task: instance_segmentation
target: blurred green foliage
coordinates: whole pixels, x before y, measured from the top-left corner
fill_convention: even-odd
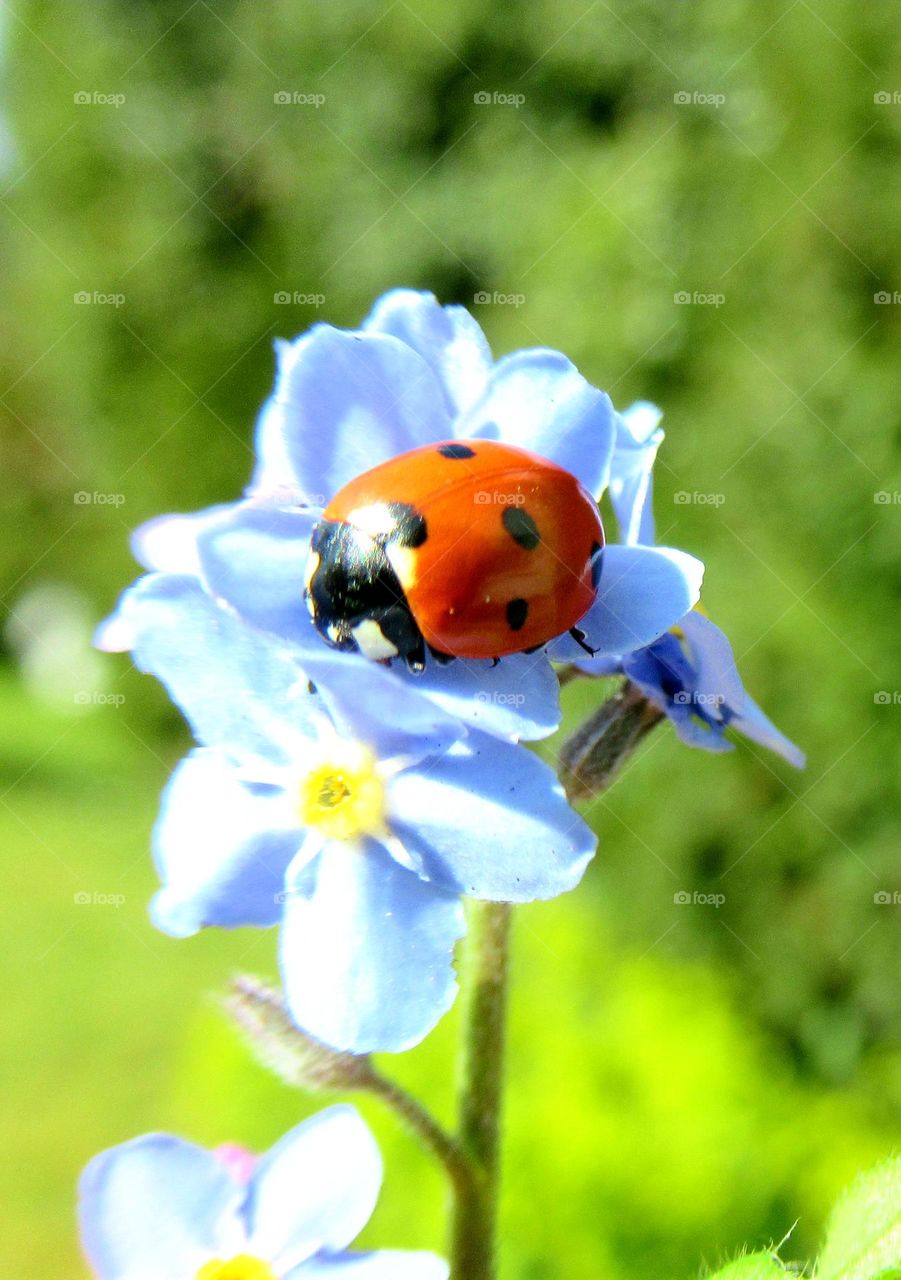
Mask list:
[[[497,352],[542,343],[563,349],[620,404],[652,397],[667,411],[656,497],[660,537],[707,560],[706,609],[731,634],[748,688],[811,758],[805,775],[745,746],[726,759],[692,753],[659,729],[609,794],[589,807],[602,849],[578,894],[518,913],[504,1204],[505,1280],[675,1280],[779,1240],[797,1218],[790,1256],[814,1258],[829,1205],[855,1173],[888,1153],[901,1135],[901,1048],[898,1013],[898,640],[899,414],[894,363],[901,314],[899,29],[888,7],[801,0],[562,0],[288,3],[19,0],[8,8],[3,105],[15,148],[2,179],[0,406],[4,487],[0,580],[11,616],[3,676],[0,822],[10,879],[0,907],[8,969],[3,1047],[9,1129],[3,1173],[5,1271],[20,1276],[82,1275],[73,1232],[72,1182],[93,1151],[153,1127],[265,1145],[316,1103],[293,1095],[255,1068],[210,999],[233,967],[274,972],[273,937],[244,932],[175,943],[152,931],[145,913],[155,880],[147,846],[158,790],[188,739],[161,693],[118,660],[90,667],[83,617],[100,617],[133,574],[126,531],[151,514],[233,498],[249,476],[252,419],[272,380],[271,341],[320,320],[355,325],[381,290],[403,282],[473,306]],[[367,1241],[441,1247],[440,1177],[389,1117],[365,1105],[386,1151],[386,1189]],[[454,1016],[420,1049],[385,1065],[450,1118]],[[603,693],[576,682],[564,698],[571,726]],[[674,903],[676,893],[725,895],[721,906]],[[324,96],[320,105],[275,102],[277,93]],[[324,303],[276,303],[281,291]]]

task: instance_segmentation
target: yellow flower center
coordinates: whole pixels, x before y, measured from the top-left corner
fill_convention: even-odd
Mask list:
[[[300,780],[299,813],[302,825],[316,828],[328,839],[351,841],[365,835],[376,835],[384,832],[385,795],[383,782],[377,770],[375,757],[366,748],[354,743],[336,741],[329,748],[327,757],[319,762]]]
[[[242,1253],[227,1261],[215,1260],[204,1265],[196,1274],[196,1280],[277,1280],[269,1266],[259,1259]]]

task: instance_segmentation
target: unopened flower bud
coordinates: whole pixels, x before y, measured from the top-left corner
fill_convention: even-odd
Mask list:
[[[292,1022],[281,993],[258,979],[247,975],[241,975],[234,978],[223,1003],[242,1032],[259,1061],[287,1084],[316,1092],[371,1088],[376,1078],[368,1056],[337,1052],[302,1032]]]
[[[249,1185],[256,1167],[258,1158],[255,1154],[240,1144],[231,1142],[218,1145],[212,1152],[218,1161],[227,1168],[235,1180],[242,1186]]]

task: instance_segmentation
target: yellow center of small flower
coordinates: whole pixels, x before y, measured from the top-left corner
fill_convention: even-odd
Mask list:
[[[303,826],[316,828],[328,839],[351,841],[366,835],[377,835],[384,831],[385,794],[383,781],[378,772],[375,759],[371,752],[358,744],[336,741],[329,748],[327,757],[317,762],[300,781],[299,814]]]
[[[206,1264],[197,1272],[195,1280],[277,1280],[269,1266],[261,1260],[245,1254],[240,1254],[227,1261],[215,1260]]]

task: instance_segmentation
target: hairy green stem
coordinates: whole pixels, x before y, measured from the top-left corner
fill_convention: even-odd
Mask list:
[[[472,1195],[473,1171],[471,1163],[461,1145],[436,1122],[428,1111],[418,1100],[392,1081],[373,1071],[366,1088],[395,1111],[408,1126],[444,1165],[450,1177],[456,1199],[468,1198]]]
[[[452,1280],[493,1280],[496,1274],[495,1241],[499,1179],[500,1119],[503,1079],[508,941],[511,909],[506,903],[470,902],[462,977],[463,998],[458,1141],[472,1168],[468,1185],[456,1188],[450,1247]]]
[[[317,1092],[352,1091],[367,1092],[378,1097],[397,1114],[446,1168],[457,1196],[463,1198],[470,1196],[473,1173],[470,1161],[459,1142],[444,1130],[419,1101],[394,1082],[381,1075],[367,1055],[355,1055],[336,1051],[308,1036],[293,1024],[281,992],[249,974],[234,977],[224,1004],[259,1060],[289,1085]]]

